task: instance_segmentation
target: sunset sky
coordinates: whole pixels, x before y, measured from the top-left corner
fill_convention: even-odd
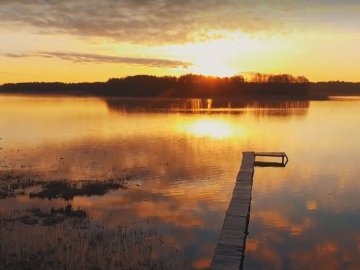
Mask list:
[[[75,1],[41,0],[0,0],[0,83],[30,81],[62,81],[66,82],[89,81],[104,81],[109,78],[140,74],[165,75],[180,75],[188,73],[222,76],[229,76],[246,72],[279,73],[287,73],[306,76],[313,81],[335,80],[360,81],[360,0],[305,0],[301,1],[291,0],[199,0],[195,1],[185,0],[79,0]]]

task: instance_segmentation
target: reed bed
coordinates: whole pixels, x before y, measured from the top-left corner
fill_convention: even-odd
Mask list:
[[[139,220],[131,224],[123,224],[116,227],[108,227],[105,222],[96,224],[90,220],[88,216],[78,217],[69,216],[61,222],[48,226],[40,222],[31,225],[21,222],[24,212],[18,211],[6,216],[0,214],[0,269],[130,269],[188,269],[191,265],[190,259],[185,250],[179,250],[166,244],[166,237],[157,230],[156,221],[151,219]]]

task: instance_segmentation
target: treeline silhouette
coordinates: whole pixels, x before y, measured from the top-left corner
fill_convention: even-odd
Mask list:
[[[114,78],[110,79],[106,82],[84,83],[27,83],[5,84],[0,87],[0,92],[7,93],[36,94],[63,94],[80,95],[103,96],[130,97],[168,97],[191,98],[208,98],[242,96],[277,96],[300,97],[305,98],[312,94],[316,93],[320,95],[330,93],[344,94],[353,93],[351,94],[360,93],[358,84],[352,84],[339,82],[317,83],[311,83],[303,76],[296,77],[288,74],[274,75],[261,74],[257,73],[249,81],[240,75],[223,78],[190,74],[177,77],[168,76],[160,77],[145,75],[130,76],[123,78]],[[331,93],[330,89],[335,89]]]
[[[323,82],[311,83],[310,87],[310,91],[309,93],[314,99],[318,98],[320,99],[325,97],[334,96],[360,96],[360,83],[347,82],[341,81],[330,81],[328,82]]]

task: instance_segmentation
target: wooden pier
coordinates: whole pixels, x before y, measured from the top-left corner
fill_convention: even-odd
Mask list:
[[[238,174],[230,203],[225,215],[225,217],[222,229],[211,264],[211,269],[216,270],[237,270],[242,269],[245,252],[246,237],[248,233],[248,227],[250,215],[251,197],[251,193],[253,181],[254,169],[255,166],[267,167],[271,166],[278,167],[285,167],[288,161],[288,158],[286,154],[282,152],[243,152],[243,157],[240,169]],[[257,162],[256,160],[256,156],[262,157],[281,158],[281,162],[272,161],[270,162],[261,161]]]

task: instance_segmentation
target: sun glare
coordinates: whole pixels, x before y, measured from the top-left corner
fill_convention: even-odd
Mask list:
[[[237,56],[236,55],[233,42],[232,44],[229,40],[209,40],[211,41],[206,41],[194,43],[190,43],[183,45],[176,46],[172,46],[171,50],[171,54],[180,57],[185,57],[187,61],[191,62],[193,65],[189,67],[188,72],[203,75],[225,77],[234,75],[240,72],[238,66],[234,64],[234,60]]]
[[[236,71],[225,63],[214,61],[210,59],[209,59],[198,63],[191,68],[190,67],[190,72],[192,73],[204,75],[209,76],[224,77],[228,77],[232,76],[236,74]]]
[[[194,62],[194,66],[189,69],[193,73],[201,74],[211,76],[218,76],[222,77],[234,75],[238,71],[233,67],[231,67],[231,61],[233,57],[233,51],[229,47],[228,41],[223,40],[217,40],[213,41],[209,41],[201,44],[196,44],[193,46],[194,54],[195,54],[193,62]]]
[[[217,39],[194,42],[173,46],[170,46],[164,49],[168,55],[176,59],[181,59],[193,63],[187,70],[188,72],[198,74],[212,76],[227,77],[235,75],[245,71],[251,69],[251,66],[245,65],[247,59],[252,55],[267,51],[272,45],[268,38],[265,38],[261,36],[255,37],[238,31],[232,32],[225,32],[220,33],[221,38]]]

